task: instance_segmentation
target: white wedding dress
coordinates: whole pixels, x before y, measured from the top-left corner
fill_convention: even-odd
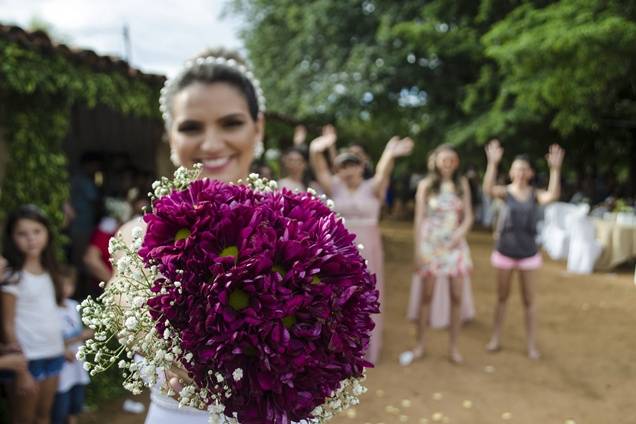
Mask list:
[[[145,424],[208,424],[208,420],[209,414],[205,411],[203,411],[189,407],[183,407],[179,408],[178,402],[172,398],[162,393],[159,389],[164,382],[163,373],[159,373],[158,376],[160,380],[157,384],[150,389],[150,397],[151,401],[147,415],[145,420]]]
[[[179,408],[177,401],[161,393],[159,389],[160,386],[156,386],[151,389],[151,403],[145,420],[145,424],[208,424],[208,420],[209,416],[207,412],[187,407]],[[308,424],[304,420],[298,423],[293,422],[290,424]]]

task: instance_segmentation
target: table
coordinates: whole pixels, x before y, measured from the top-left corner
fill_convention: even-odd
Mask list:
[[[596,232],[596,239],[600,242],[603,247],[603,251],[595,264],[595,270],[602,271],[607,271],[623,263],[636,258],[636,225],[628,225],[618,224],[614,221],[598,219],[594,219],[594,223]]]

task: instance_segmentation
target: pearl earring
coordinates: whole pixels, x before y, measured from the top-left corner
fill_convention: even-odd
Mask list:
[[[265,151],[263,142],[260,140],[259,140],[255,143],[254,150],[254,155],[257,159],[261,157]]]
[[[170,160],[175,167],[179,167],[181,165],[180,161],[176,152],[176,149],[172,148],[170,150]]]

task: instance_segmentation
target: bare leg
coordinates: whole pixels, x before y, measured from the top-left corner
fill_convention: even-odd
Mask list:
[[[536,324],[537,326],[535,295],[534,271],[527,270],[525,271],[520,271],[521,289],[522,299],[524,306],[525,318],[527,337],[528,355],[530,359],[540,359],[540,353],[536,345]]]
[[[487,350],[491,352],[498,351],[501,347],[501,335],[506,309],[506,303],[510,293],[512,270],[497,269],[497,303],[495,308],[493,333],[489,342],[487,345]]]
[[[406,366],[412,363],[412,361],[421,357],[425,354],[426,348],[426,329],[429,324],[430,307],[435,281],[434,277],[427,277],[422,279],[421,295],[420,300],[420,314],[417,324],[417,334],[416,336],[417,342],[414,348],[402,353],[399,358],[400,365]]]
[[[30,424],[34,423],[36,414],[36,408],[39,395],[39,384],[37,393],[22,394],[18,394],[17,388],[14,383],[11,390],[9,390],[9,399],[11,407],[12,424]]]
[[[36,418],[35,423],[40,424],[50,424],[51,410],[58,385],[59,377],[55,377],[51,377],[44,380],[39,383],[39,391],[38,402],[36,408]]]
[[[430,319],[430,307],[432,299],[434,287],[436,282],[434,277],[429,276],[422,279],[421,303],[420,312],[420,318],[417,327],[417,345],[412,351],[415,358],[421,357],[426,351],[426,332]]]
[[[450,361],[458,364],[463,363],[463,358],[458,349],[458,339],[461,326],[461,309],[463,293],[464,280],[462,276],[458,278],[450,278],[449,285],[451,304],[450,326],[449,333],[450,337],[449,344]]]

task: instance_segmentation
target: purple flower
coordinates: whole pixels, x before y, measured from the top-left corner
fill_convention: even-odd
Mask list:
[[[187,189],[158,199],[153,206],[153,212],[145,216],[148,228],[140,254],[146,265],[156,264],[164,277],[154,282],[153,291],[159,294],[148,301],[159,333],[163,333],[166,319],[178,334],[184,351],[193,353],[193,360],[183,364],[199,387],[219,392],[216,379],[207,372],[213,370],[222,374],[234,394],[224,401],[226,414],[237,413],[241,424],[287,423],[309,417],[312,410],[323,403],[345,378],[361,376],[364,368],[372,366],[364,358],[373,324],[371,315],[379,312],[378,293],[375,288],[375,276],[370,274],[354,243],[355,236],[347,231],[339,218],[319,200],[308,194],[285,190],[269,193],[255,191],[249,187],[199,179]],[[238,367],[244,371],[243,378],[236,382],[231,375]],[[181,281],[180,288],[174,286],[173,281]]]

